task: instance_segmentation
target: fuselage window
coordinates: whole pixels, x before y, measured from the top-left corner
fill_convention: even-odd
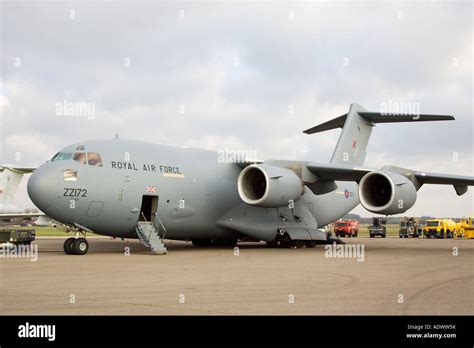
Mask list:
[[[92,152],[88,152],[88,164],[92,166],[103,166],[102,160],[100,154],[98,153]]]
[[[68,160],[71,159],[72,155],[72,153],[57,153],[52,159],[52,161]]]
[[[86,164],[86,153],[82,152],[76,152],[75,154],[74,152],[73,160],[74,160],[82,164]]]

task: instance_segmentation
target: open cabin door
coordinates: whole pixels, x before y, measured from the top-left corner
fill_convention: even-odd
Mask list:
[[[158,196],[148,195],[143,195],[142,197],[142,201],[140,213],[139,220],[140,221],[154,222],[158,206]]]

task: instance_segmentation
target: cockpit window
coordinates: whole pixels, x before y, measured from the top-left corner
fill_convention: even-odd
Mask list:
[[[92,152],[88,152],[88,164],[92,166],[103,166],[102,160],[100,154],[98,153]]]
[[[82,164],[86,164],[86,153],[82,152],[76,152],[75,154],[74,152],[73,160],[74,160]]]
[[[57,153],[52,159],[52,161],[68,160],[71,159],[72,155],[72,153]]]

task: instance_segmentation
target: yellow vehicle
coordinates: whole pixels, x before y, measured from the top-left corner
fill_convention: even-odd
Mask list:
[[[456,237],[459,238],[470,239],[474,239],[474,227],[472,217],[469,217],[469,219],[464,218],[457,224],[456,225]]]
[[[432,220],[427,220],[425,226],[423,230],[423,234],[425,238],[453,238],[457,228],[457,224],[453,220],[449,219],[430,219]]]

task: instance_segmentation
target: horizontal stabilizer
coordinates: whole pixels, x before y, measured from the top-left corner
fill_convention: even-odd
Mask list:
[[[325,131],[338,128],[342,128],[344,125],[346,120],[347,114],[342,115],[342,116],[335,118],[311,128],[304,131],[303,132],[307,134],[311,134]]]
[[[374,123],[386,123],[409,122],[437,121],[455,120],[454,116],[446,115],[434,115],[426,114],[412,115],[390,114],[374,112],[359,112],[359,115],[365,119],[370,121]]]
[[[434,121],[440,121],[455,120],[454,116],[446,115],[432,115],[428,114],[410,115],[393,114],[376,112],[358,111],[357,114],[367,121],[371,122],[372,124],[381,123],[415,122]],[[308,129],[302,132],[308,134],[312,134],[329,130],[344,127],[348,113]]]

